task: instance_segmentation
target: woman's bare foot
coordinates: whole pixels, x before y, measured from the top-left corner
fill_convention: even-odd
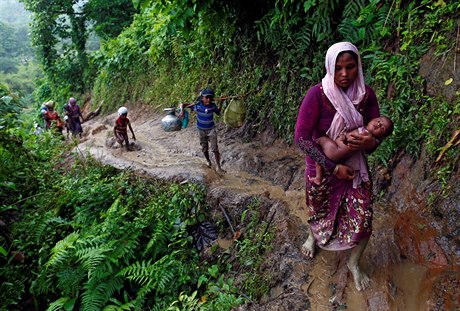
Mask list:
[[[314,237],[310,229],[309,235],[307,239],[304,243],[301,248],[302,253],[306,256],[310,258],[313,258],[315,255],[315,242],[316,242]]]
[[[347,263],[347,266],[352,274],[356,289],[359,291],[364,290],[370,287],[370,281],[369,277],[365,273],[361,271],[360,267],[357,265],[352,265],[349,263]]]
[[[359,291],[364,290],[370,287],[370,280],[368,276],[363,272],[359,266],[359,262],[362,255],[367,245],[369,238],[365,238],[367,239],[362,240],[353,248],[351,252],[350,257],[347,263],[347,266],[352,274],[356,289]]]

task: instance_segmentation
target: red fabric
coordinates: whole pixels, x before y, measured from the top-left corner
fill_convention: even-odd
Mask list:
[[[121,116],[119,117],[118,117],[115,123],[116,129],[117,132],[126,133],[127,133],[127,127],[129,123],[129,119],[126,117],[127,118],[122,118]]]

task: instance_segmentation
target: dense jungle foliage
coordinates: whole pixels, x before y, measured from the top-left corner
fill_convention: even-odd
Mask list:
[[[30,131],[33,114],[20,114],[22,106],[17,98],[11,96],[7,87],[1,86],[0,112],[4,118],[0,119],[0,231],[0,310],[228,310],[244,301],[247,294],[254,298],[260,297],[268,287],[253,286],[254,282],[268,283],[265,276],[256,274],[270,245],[258,246],[262,236],[269,242],[272,234],[267,228],[266,221],[259,219],[258,201],[247,207],[240,221],[247,229],[245,236],[237,241],[232,251],[226,253],[218,247],[212,249],[207,257],[199,256],[199,245],[207,244],[202,238],[214,230],[223,231],[223,224],[215,224],[215,229],[206,224],[205,188],[195,184],[169,184],[102,166],[81,154],[75,143],[64,144],[59,136],[50,131],[39,134]],[[228,272],[237,270],[240,277],[237,286]],[[225,259],[234,258],[231,264]],[[242,288],[246,294],[239,292]]]
[[[308,88],[319,82],[324,74],[324,56],[328,47],[337,41],[350,40],[361,50],[367,83],[375,89],[383,112],[395,121],[395,131],[373,155],[373,163],[386,165],[397,152],[405,152],[417,157],[423,149],[433,161],[459,125],[459,93],[452,100],[428,95],[419,72],[421,58],[431,50],[439,60],[459,50],[457,37],[460,4],[456,1],[307,0],[303,1],[276,0],[262,1],[171,0],[167,1],[139,0],[20,0],[32,14],[32,41],[45,77],[37,82],[35,106],[49,99],[64,103],[70,95],[82,99],[91,96],[93,106],[101,106],[104,112],[113,111],[120,105],[149,105],[155,110],[193,99],[202,87],[211,85],[220,95],[242,95],[247,109],[246,120],[252,124],[250,136],[272,126],[280,137],[291,143],[298,107]],[[203,221],[205,189],[191,185],[172,185],[138,179],[135,175],[99,165],[75,152],[73,144],[65,145],[50,132],[37,136],[30,131],[36,112],[19,114],[25,103],[3,84],[0,88],[0,246],[1,308],[7,310],[39,309],[58,310],[121,310],[150,308],[154,310],[227,310],[249,299],[259,299],[268,289],[268,277],[257,273],[264,255],[251,245],[264,234],[265,224],[257,218],[257,201],[242,219],[252,229],[233,251],[239,253],[239,273],[249,275],[241,284],[234,284],[230,272],[234,267],[214,256],[214,261],[200,262],[189,229]],[[446,182],[458,160],[458,148],[447,148],[444,153],[443,165],[428,172],[448,187]],[[101,50],[89,51],[87,44],[93,30],[101,40]]]
[[[383,113],[392,117],[395,122],[395,132],[374,155],[377,162],[386,164],[395,152],[402,150],[415,156],[419,155],[422,146],[427,146],[431,157],[446,143],[458,123],[458,94],[453,101],[428,96],[419,73],[420,58],[433,48],[439,60],[458,49],[457,32],[458,28],[459,4],[455,1],[381,1],[377,0],[323,1],[247,1],[182,0],[166,1],[138,0],[117,0],[113,6],[111,1],[101,0],[86,1],[84,6],[75,9],[77,1],[53,1],[53,5],[45,5],[49,1],[39,0],[21,0],[33,13],[33,31],[34,45],[38,49],[47,78],[37,93],[41,101],[51,98],[61,101],[76,93],[92,93],[93,105],[102,105],[103,111],[113,111],[117,105],[148,104],[154,109],[192,100],[202,86],[211,85],[220,95],[243,95],[247,110],[247,121],[257,125],[251,128],[258,132],[271,124],[279,136],[291,142],[298,107],[308,88],[319,82],[324,74],[324,57],[326,49],[334,42],[348,40],[357,45],[362,54],[366,82],[376,90]],[[104,39],[101,49],[93,53],[87,53],[84,49],[89,27],[96,27]],[[56,53],[60,42],[65,42],[64,52]],[[446,156],[451,162],[454,156],[450,150]],[[131,15],[119,13],[129,7]]]
[[[10,1],[2,1],[0,4],[0,42],[2,43],[0,46],[0,83],[6,83],[15,92],[24,95],[31,95],[35,88],[34,81],[39,79],[42,75],[40,69],[37,65],[34,58],[34,54],[28,33],[28,23],[30,19],[29,15],[19,3]]]

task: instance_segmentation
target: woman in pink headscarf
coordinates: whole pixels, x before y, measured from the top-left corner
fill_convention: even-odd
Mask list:
[[[83,118],[80,107],[77,103],[76,99],[72,97],[71,97],[68,102],[64,107],[64,111],[65,115],[69,118],[67,119],[68,125],[68,129],[71,131],[73,136],[79,135],[81,138],[83,132],[81,123],[82,123]]]
[[[369,287],[369,279],[359,267],[359,260],[366,246],[372,231],[372,191],[364,150],[374,150],[378,143],[372,136],[355,135],[349,143],[352,148],[359,151],[344,164],[335,163],[326,157],[315,140],[326,135],[333,139],[337,138],[342,131],[348,131],[367,124],[372,119],[380,116],[378,102],[374,92],[370,87],[365,85],[359,52],[355,46],[348,42],[340,42],[331,46],[326,55],[326,74],[321,83],[310,88],[303,100],[299,110],[294,141],[306,155],[306,203],[309,213],[309,237],[302,247],[303,253],[312,258],[315,253],[315,246],[328,250],[343,250],[353,248],[348,262],[348,266],[353,275],[356,288],[360,290]],[[320,163],[325,173],[319,186],[309,180],[316,175],[315,164]]]

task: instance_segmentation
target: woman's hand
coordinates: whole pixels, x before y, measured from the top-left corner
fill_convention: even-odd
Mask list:
[[[374,137],[368,133],[359,134],[355,133],[349,133],[348,146],[354,150],[370,150],[374,149],[376,143]]]
[[[354,177],[354,170],[348,166],[341,164],[337,164],[336,168],[334,171],[334,175],[339,179],[348,180],[352,180]]]

